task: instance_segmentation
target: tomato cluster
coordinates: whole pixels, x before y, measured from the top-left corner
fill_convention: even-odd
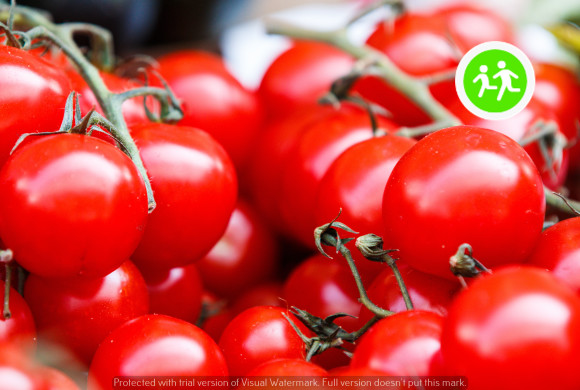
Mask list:
[[[365,43],[417,83],[428,84],[433,99],[463,124],[439,129],[425,107],[350,54],[317,40],[297,40],[269,66],[257,90],[249,90],[234,78],[218,55],[195,50],[173,51],[156,59],[144,78],[132,79],[67,58],[58,48],[25,50],[9,40],[0,47],[0,235],[3,311],[0,321],[0,389],[114,389],[119,378],[136,377],[160,378],[249,376],[466,378],[469,389],[509,389],[580,388],[580,377],[575,370],[580,343],[580,218],[565,209],[546,206],[552,190],[574,194],[580,163],[580,148],[575,146],[580,115],[580,82],[572,70],[557,64],[535,63],[536,91],[529,105],[513,118],[491,122],[471,115],[459,102],[451,77],[463,52],[484,41],[514,41],[512,25],[489,11],[461,4],[426,12],[407,12],[378,25]],[[146,178],[126,144],[116,136],[118,125],[126,127],[146,170]],[[182,116],[165,122],[162,113],[177,99]],[[407,129],[430,128],[430,133],[409,137]],[[144,89],[123,102],[118,98],[144,85]],[[552,126],[545,136],[537,137],[543,123]],[[364,250],[370,233],[381,237]],[[97,115],[97,125],[85,125]]]

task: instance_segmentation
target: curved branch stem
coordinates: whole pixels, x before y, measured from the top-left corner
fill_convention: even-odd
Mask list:
[[[303,28],[277,20],[267,20],[265,29],[271,34],[277,34],[299,39],[306,39],[324,42],[332,45],[359,59],[364,59],[373,63],[376,70],[376,76],[380,77],[420,107],[436,124],[448,126],[459,125],[461,122],[433,97],[427,84],[420,80],[409,75],[400,69],[384,54],[368,46],[357,46],[349,40],[345,28],[333,31],[318,31]]]

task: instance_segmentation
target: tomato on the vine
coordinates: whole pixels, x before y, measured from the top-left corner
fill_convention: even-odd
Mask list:
[[[115,377],[130,376],[176,377],[181,376],[227,376],[228,370],[224,357],[216,343],[203,331],[194,325],[184,321],[163,315],[144,315],[125,323],[114,330],[107,336],[99,346],[91,363],[88,375],[88,390],[102,390],[115,388],[113,381]]]
[[[45,278],[32,274],[28,276],[25,286],[24,294],[34,317],[38,330],[40,345],[49,349],[54,348],[70,355],[71,361],[58,363],[89,365],[95,351],[102,340],[118,326],[129,320],[148,313],[149,305],[146,285],[139,271],[130,261],[126,261],[117,269],[102,278]]]
[[[104,141],[88,136],[76,134],[60,134],[43,137],[19,148],[4,166],[0,174],[0,235],[7,247],[12,249],[19,264],[32,273],[48,277],[70,277],[78,275],[89,277],[101,277],[111,272],[128,259],[139,243],[147,218],[147,197],[144,183],[133,162],[120,150]]]
[[[354,64],[354,60],[351,56],[336,48],[325,43],[305,40],[298,40],[293,42],[291,47],[276,58],[269,67],[263,77],[258,92],[264,104],[269,120],[278,120],[282,118],[291,118],[297,111],[318,106],[318,100],[328,92],[333,82],[340,77],[347,75],[351,70]]]
[[[131,258],[142,271],[146,273],[150,270],[171,268],[190,264],[202,258],[220,238],[225,231],[237,198],[237,179],[234,166],[223,148],[206,132],[187,126],[176,126],[158,123],[133,126],[131,133],[138,147],[146,169],[150,176],[157,206],[149,217],[142,240]]]
[[[365,367],[380,371],[384,371],[393,375],[401,375],[424,376],[432,374],[432,366],[438,357],[441,347],[441,335],[444,317],[436,313],[422,310],[410,310],[394,314],[379,321],[362,337],[356,348],[350,365],[354,368],[361,368]]]
[[[576,372],[580,342],[580,299],[574,292],[545,270],[522,266],[511,266],[475,281],[457,296],[450,308],[443,326],[441,347],[446,371],[451,375],[466,375],[470,390],[523,388],[531,390],[546,388],[546,384],[557,389],[577,389],[580,385],[580,378]]]
[[[258,306],[246,310],[234,318],[223,331],[219,343],[228,365],[230,374],[236,376],[243,376],[259,365],[268,361],[281,358],[304,359],[306,355],[304,343],[285,317],[283,313],[290,317],[291,315],[286,309],[268,306]],[[306,333],[305,328],[294,318],[294,323]]]
[[[460,245],[467,243],[471,245],[474,257],[487,267],[493,267],[502,264],[523,262],[531,252],[541,232],[544,220],[545,202],[542,180],[533,162],[523,148],[507,136],[491,130],[468,126],[458,126],[437,131],[423,138],[405,154],[394,168],[385,188],[383,202],[383,216],[386,232],[384,239],[384,248],[400,250],[394,253],[417,270],[448,278],[453,278],[449,265],[450,257],[456,253]]]
[[[261,104],[255,93],[244,88],[227,69],[222,59],[217,55],[207,52],[191,50],[183,50],[170,53],[158,58],[159,70],[161,74],[181,102],[184,115],[179,124],[185,126],[192,126],[208,132],[221,144],[228,153],[238,169],[243,167],[251,153],[253,145],[261,128],[263,113]]]
[[[36,351],[37,337],[36,325],[28,303],[22,297],[14,288],[10,287],[9,292],[9,307],[11,316],[7,318],[0,312],[0,343],[11,343],[22,350],[32,354]],[[0,279],[0,296],[2,299],[0,302],[4,302],[6,283]]]
[[[62,121],[62,115],[64,106],[71,89],[69,80],[65,72],[41,58],[23,50],[6,46],[0,46],[0,107],[0,167],[5,163],[19,136],[25,133],[34,133],[42,131],[54,131],[58,130]]]

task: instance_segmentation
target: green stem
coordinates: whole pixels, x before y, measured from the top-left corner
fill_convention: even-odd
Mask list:
[[[397,67],[387,56],[375,49],[368,46],[359,46],[354,44],[349,40],[345,28],[333,31],[318,31],[303,28],[276,20],[268,22],[266,28],[269,33],[283,35],[294,38],[321,41],[332,45],[359,59],[371,60],[377,72],[377,76],[382,78],[390,85],[407,97],[423,110],[433,121],[439,124],[439,128],[447,126],[459,125],[460,121],[432,96],[428,86],[424,82],[409,75]]]
[[[359,301],[376,316],[383,318],[394,314],[394,312],[380,308],[370,300],[363,285],[362,280],[353,259],[349,249],[344,245],[340,244],[338,249],[341,254],[346,260],[353,276],[360,296]],[[336,238],[330,234],[325,234],[324,241],[331,246],[336,246],[337,242]]]
[[[566,198],[562,195],[556,193],[544,186],[544,191],[546,200],[546,204],[557,210],[568,214],[572,216],[579,216],[578,211],[580,211],[580,202]]]
[[[5,263],[5,272],[6,274],[5,279],[3,309],[3,319],[7,319],[11,318],[11,312],[9,306],[9,299],[11,282],[12,274],[12,267],[9,263]]]
[[[97,68],[90,63],[75,43],[71,34],[74,29],[61,27],[53,23],[49,19],[32,9],[25,7],[16,7],[15,12],[27,25],[36,26],[27,32],[33,38],[47,38],[60,47],[63,51],[77,67],[79,71],[93,92],[105,115],[114,126],[116,130],[114,135],[123,146],[127,155],[131,158],[141,175],[146,187],[149,213],[153,211],[156,205],[150,181],[136,145],[130,134],[122,113],[122,109],[115,96],[107,87],[101,77]]]
[[[385,259],[387,263],[393,272],[404,300],[407,310],[413,310],[414,307],[407,289],[406,285],[403,280],[402,276],[394,259],[388,255],[384,255],[386,259]]]

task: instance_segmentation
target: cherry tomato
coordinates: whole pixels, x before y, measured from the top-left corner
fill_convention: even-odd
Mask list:
[[[452,281],[418,271],[410,267],[399,267],[400,272],[412,302],[414,309],[428,311],[432,311],[443,316],[447,315],[447,308],[451,303],[454,296],[458,291],[460,286],[457,281]],[[378,306],[391,311],[400,312],[407,310],[400,288],[392,271],[389,267],[379,274],[368,288],[367,293],[370,299]],[[359,327],[371,319],[374,315],[362,305],[359,317]]]
[[[373,137],[368,113],[361,109],[354,106],[342,105],[340,109],[332,112],[327,115],[312,122],[302,132],[290,155],[282,172],[283,176],[280,193],[278,197],[281,217],[286,229],[296,240],[310,247],[314,246],[313,232],[316,227],[315,214],[315,208],[316,196],[320,182],[333,161],[352,145]],[[392,129],[396,126],[389,121],[380,118],[379,125],[387,131]]]
[[[458,295],[451,306],[443,328],[442,339],[443,359],[447,369],[453,375],[466,375],[470,390],[527,388],[531,390],[544,389],[547,383],[557,389],[577,389],[580,385],[580,378],[576,375],[577,353],[580,347],[580,300],[574,292],[546,271],[530,267],[513,266],[500,270],[496,270],[494,274],[477,280]]]
[[[6,319],[3,314],[0,314],[0,344],[12,343],[18,348],[31,354],[35,353],[37,338],[36,325],[28,304],[17,291],[10,287],[9,298],[9,306],[11,317]],[[0,279],[0,296],[2,299],[0,302],[4,303],[5,291],[5,282]]]
[[[234,376],[243,376],[262,363],[280,358],[304,359],[306,355],[304,343],[285,317],[283,312],[289,317],[293,316],[286,310],[278,307],[264,306],[258,306],[246,310],[234,318],[223,331],[219,343],[227,362],[230,374]],[[306,333],[305,328],[295,319],[292,321]]]
[[[34,361],[24,354],[23,351],[11,344],[1,343],[0,346],[0,390],[13,390],[18,389],[31,390],[44,389],[42,380],[38,375],[37,368]]]
[[[167,269],[190,264],[202,258],[215,244],[225,231],[237,198],[237,180],[234,166],[222,147],[206,132],[186,126],[175,126],[157,123],[151,123],[133,127],[131,131],[140,152],[147,171],[152,179],[151,183],[155,196],[157,207],[149,217],[142,240],[131,258],[144,273],[157,269]]]
[[[245,89],[230,73],[226,68],[221,58],[211,53],[191,50],[182,50],[165,55],[158,59],[160,72],[182,104],[184,116],[179,124],[199,128],[208,132],[224,147],[238,168],[242,167],[250,154],[257,136],[261,128],[263,114],[261,104],[256,95],[252,92]]]
[[[580,100],[580,81],[574,71],[559,65],[546,63],[537,63],[533,65],[536,78],[533,99],[539,101],[548,107],[556,115],[561,126],[561,130],[568,139],[573,143],[578,137],[578,124],[580,120],[580,114],[576,103]],[[571,159],[570,164],[571,169],[575,171],[580,169],[580,145],[577,141],[570,150]]]
[[[144,184],[132,161],[118,149],[101,140],[79,134],[60,134],[43,137],[19,148],[0,172],[0,235],[7,246],[12,249],[19,264],[32,273],[48,277],[70,277],[78,275],[89,277],[101,277],[111,272],[127,260],[140,241],[147,217],[147,198]]]
[[[360,340],[352,358],[351,367],[356,368],[366,367],[396,375],[426,376],[431,374],[431,366],[441,348],[441,335],[443,323],[443,317],[437,313],[419,310],[411,310],[394,314],[377,322]]]
[[[536,266],[550,270],[555,276],[580,294],[580,217],[576,217],[561,221],[543,231],[527,263]]]
[[[149,304],[146,285],[137,268],[131,262],[127,261],[116,270],[104,277],[91,279],[78,277],[65,279],[55,278],[44,278],[33,274],[29,275],[25,285],[25,298],[29,305],[37,325],[40,343],[48,349],[53,348],[72,355],[72,363],[88,366],[100,342],[115,328],[129,320],[148,313]]]
[[[19,136],[25,133],[33,133],[41,131],[57,131],[60,127],[67,97],[71,89],[69,80],[65,73],[45,60],[23,50],[6,46],[0,46],[0,107],[0,167],[5,163]]]
[[[354,64],[354,59],[344,52],[327,44],[313,41],[300,40],[293,42],[291,47],[274,60],[264,75],[258,93],[263,102],[270,120],[278,120],[282,118],[291,117],[295,112],[305,108],[317,106],[319,99],[329,91],[332,83],[337,79],[348,74]]]
[[[80,390],[80,387],[68,376],[63,372],[57,369],[50,367],[42,367],[38,369],[41,378],[43,382],[43,390]]]
[[[225,298],[233,298],[251,286],[271,279],[274,275],[278,266],[277,242],[271,232],[262,220],[260,215],[255,212],[250,205],[239,200],[236,208],[232,214],[227,228],[223,236],[207,255],[200,260],[196,264],[204,283],[205,288]]]
[[[196,326],[184,321],[163,315],[145,315],[129,321],[112,331],[100,345],[95,354],[89,370],[88,381],[88,390],[95,390],[114,389],[114,378],[121,376],[152,376],[156,377],[203,376],[227,376],[228,370],[223,355],[214,341],[204,332]]]
[[[177,267],[166,270],[157,270],[153,272],[143,274],[147,286],[149,298],[149,312],[156,314],[163,314],[187,321],[191,323],[195,323],[199,316],[201,311],[203,287],[201,278],[195,264],[182,267]]]
[[[386,185],[383,201],[383,218],[385,226],[384,248],[400,250],[394,253],[417,270],[448,278],[454,278],[449,269],[449,260],[457,251],[460,245],[467,243],[472,246],[474,257],[489,268],[502,264],[523,262],[533,249],[542,229],[545,209],[544,191],[540,176],[530,157],[515,141],[496,131],[467,126],[459,126],[438,131],[422,139],[404,155],[394,169]]]

